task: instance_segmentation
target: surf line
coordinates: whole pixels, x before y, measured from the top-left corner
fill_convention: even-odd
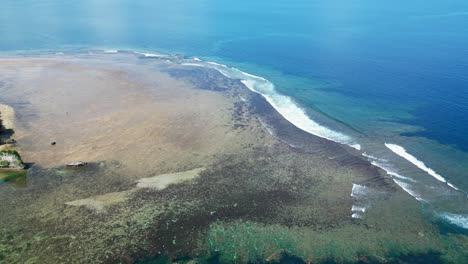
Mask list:
[[[424,162],[421,161],[414,156],[407,152],[405,148],[401,146],[394,144],[389,143],[385,143],[385,146],[393,152],[399,156],[405,159],[420,169],[426,172],[430,175],[434,177],[436,179],[442,182],[447,184],[448,186],[457,191],[462,191],[452,184],[448,182],[447,181],[444,177],[437,173],[432,169],[426,166]]]
[[[292,124],[298,128],[306,132],[322,138],[324,138],[334,142],[346,145],[358,150],[361,150],[361,145],[357,143],[349,136],[337,131],[331,129],[318,123],[310,118],[305,112],[293,99],[288,96],[278,93],[275,88],[273,83],[262,77],[244,72],[236,68],[214,62],[204,61],[198,58],[192,58],[194,59],[181,64],[188,66],[195,66],[211,68],[216,70],[225,76],[231,79],[238,79],[250,90],[263,96],[271,106],[277,110],[280,115],[281,115]]]

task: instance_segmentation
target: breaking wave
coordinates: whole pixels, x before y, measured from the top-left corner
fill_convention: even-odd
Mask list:
[[[417,182],[414,179],[401,175],[395,172],[386,165],[383,164],[376,161],[371,161],[371,164],[382,169],[389,175],[393,177],[409,181],[413,182]]]
[[[420,194],[417,193],[413,190],[412,190],[409,184],[402,181],[401,180],[393,179],[393,181],[405,191],[417,200],[420,201],[425,201],[425,200],[421,198]]]
[[[438,215],[444,220],[452,224],[465,229],[468,229],[468,216],[466,215],[457,214],[449,213],[442,213]]]
[[[229,67],[223,64],[202,61],[194,57],[193,62],[183,63],[183,65],[192,66],[203,66],[215,69],[225,76],[232,79],[240,79],[243,84],[250,90],[263,96],[268,102],[272,106],[287,120],[295,126],[300,129],[311,134],[342,144],[344,144],[359,150],[361,149],[361,145],[356,142],[353,138],[340,132],[335,131],[312,120],[306,113],[291,97],[283,95],[277,92],[274,86],[274,84],[264,78],[247,73],[235,68]]]
[[[374,160],[384,162],[388,162],[388,160],[376,157],[366,153],[367,152],[363,152],[362,155],[363,156],[371,160]]]
[[[396,154],[410,162],[422,170],[427,172],[427,173],[435,178],[440,181],[445,183],[446,179],[440,175],[430,168],[426,166],[423,162],[419,160],[415,157],[407,152],[404,148],[398,145],[394,144],[385,143],[385,146],[395,153]]]
[[[136,52],[133,53],[137,54],[142,55],[142,56],[150,58],[152,57],[155,58],[163,58],[168,56],[166,55],[152,53]]]

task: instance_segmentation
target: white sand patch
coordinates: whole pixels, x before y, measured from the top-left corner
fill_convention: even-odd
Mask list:
[[[150,188],[159,190],[163,190],[172,184],[176,184],[187,181],[192,180],[199,177],[201,172],[205,170],[205,168],[199,168],[191,170],[182,172],[180,172],[160,175],[152,177],[147,178],[143,178],[137,181],[137,187],[142,188]]]
[[[66,205],[79,207],[82,206],[95,211],[100,212],[104,211],[105,207],[120,203],[128,199],[130,193],[132,193],[135,189],[126,191],[109,193],[84,199],[77,200],[65,203]]]
[[[126,201],[131,193],[143,188],[148,188],[158,190],[162,190],[173,184],[176,184],[192,180],[199,177],[201,172],[205,170],[203,167],[192,170],[174,173],[157,175],[153,177],[145,178],[136,181],[137,184],[135,188],[126,191],[109,193],[102,195],[87,198],[64,203],[67,205],[80,207],[82,206],[97,212],[105,212],[106,207]]]

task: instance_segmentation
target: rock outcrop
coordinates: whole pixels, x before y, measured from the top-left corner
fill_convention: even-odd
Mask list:
[[[7,149],[17,142],[12,138],[12,136],[14,132],[14,111],[11,107],[6,105],[0,104],[0,150],[5,149]]]
[[[80,161],[76,161],[74,162],[68,163],[67,162],[66,167],[82,167],[87,165],[87,163],[85,162]]]
[[[4,150],[0,151],[0,167],[5,168],[20,169],[24,169],[27,168],[17,151],[13,150]]]

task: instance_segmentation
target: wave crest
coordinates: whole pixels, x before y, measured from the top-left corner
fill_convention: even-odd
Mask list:
[[[331,129],[318,123],[310,118],[305,112],[291,97],[283,95],[277,92],[273,83],[264,78],[244,72],[238,69],[226,66],[226,65],[213,62],[206,62],[196,58],[192,62],[184,63],[182,65],[193,66],[203,66],[214,69],[218,71],[225,76],[232,79],[240,79],[243,84],[250,90],[263,96],[268,102],[274,108],[288,121],[298,128],[306,132],[325,139],[349,146],[358,150],[361,150],[361,145],[349,136]]]
[[[450,213],[442,213],[438,215],[446,221],[452,224],[460,227],[466,229],[468,229],[468,217],[467,215],[463,215]]]
[[[445,183],[446,182],[445,178],[438,174],[433,170],[425,165],[424,162],[423,162],[419,160],[415,157],[407,152],[406,149],[400,146],[395,144],[385,143],[385,146],[391,150],[391,151],[410,162],[422,170],[427,172],[427,173],[435,178],[440,181]]]

